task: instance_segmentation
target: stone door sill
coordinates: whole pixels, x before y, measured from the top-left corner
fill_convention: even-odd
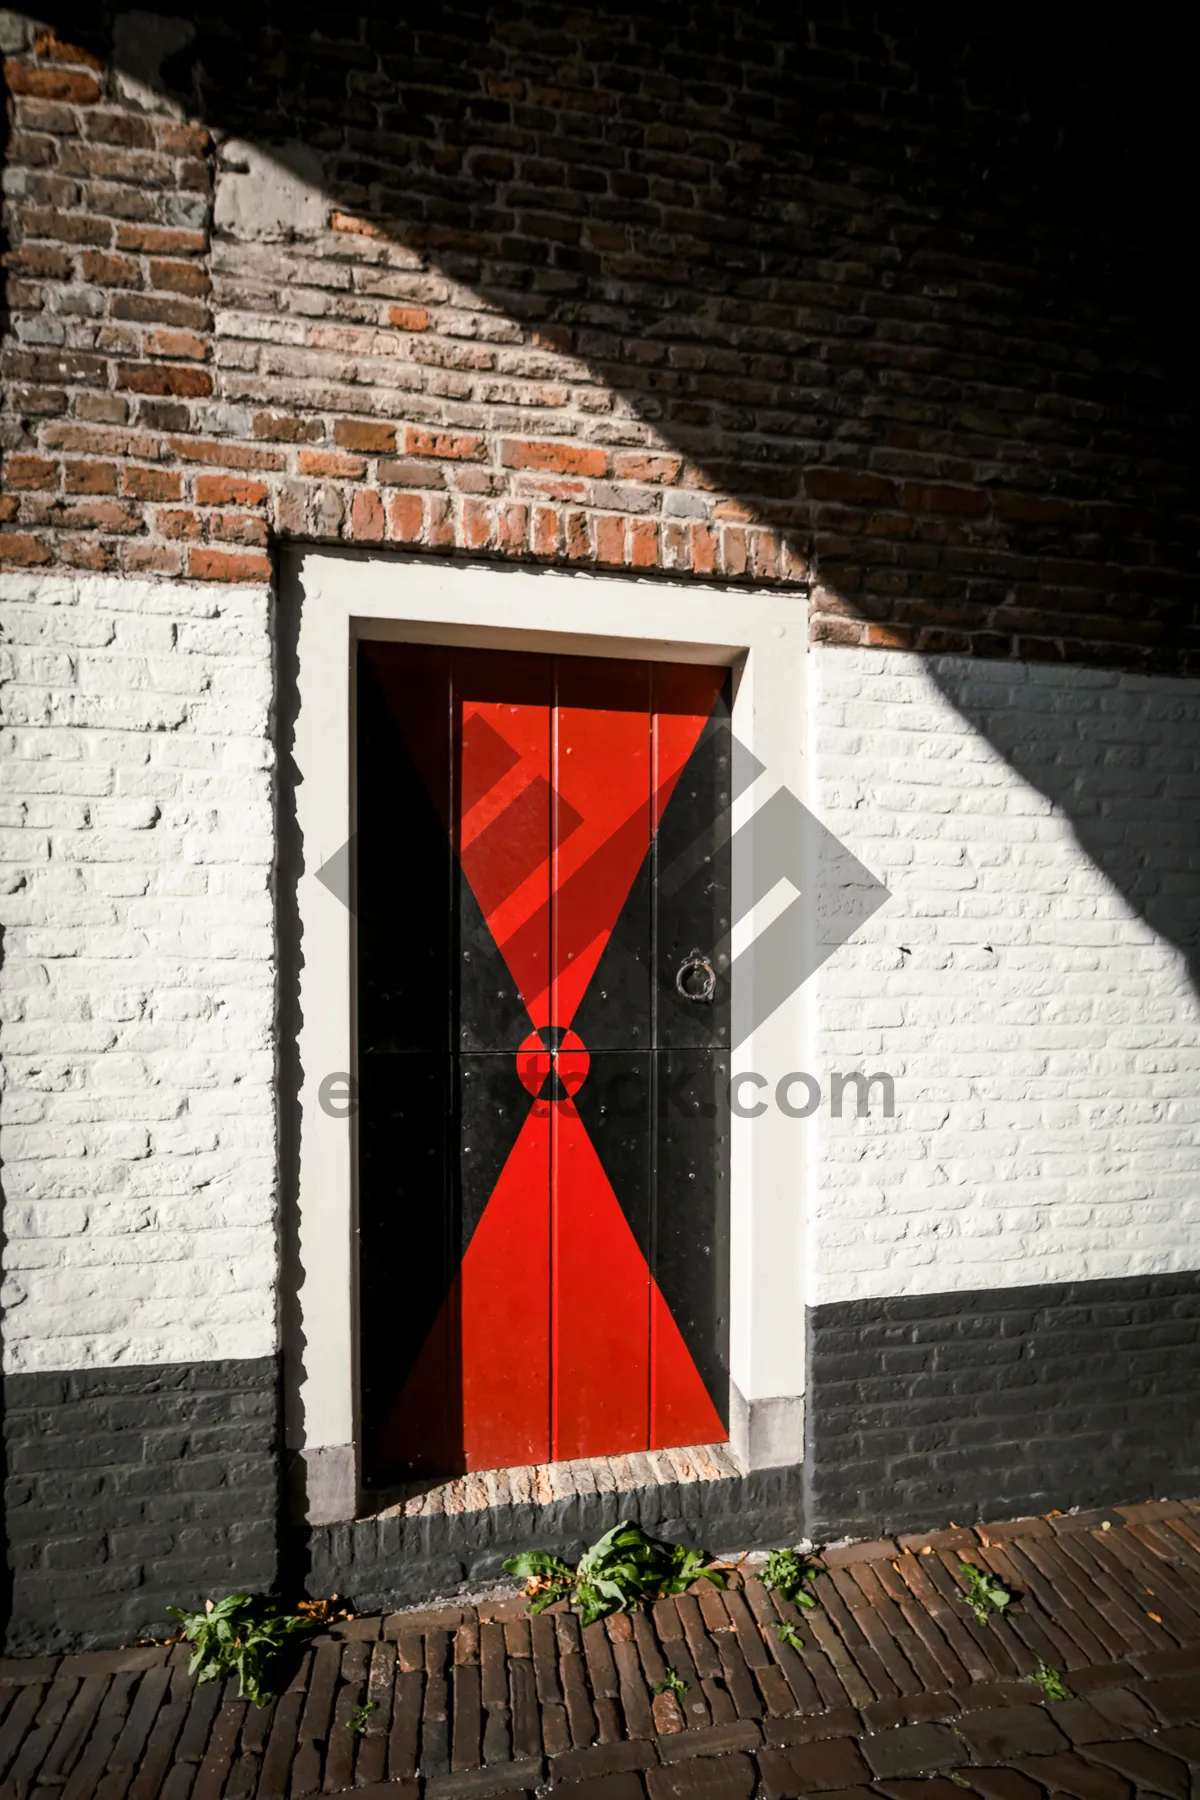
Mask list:
[[[743,1472],[727,1444],[694,1446],[471,1473],[446,1480],[427,1478],[366,1497],[359,1518],[442,1517],[513,1505],[545,1505],[579,1496],[630,1492],[669,1485],[717,1482],[739,1478]]]

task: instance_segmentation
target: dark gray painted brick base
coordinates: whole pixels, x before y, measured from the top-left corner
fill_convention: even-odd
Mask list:
[[[564,1499],[545,1505],[509,1505],[433,1518],[381,1518],[319,1528],[309,1535],[309,1587],[314,1594],[338,1593],[351,1598],[359,1611],[385,1610],[498,1578],[505,1558],[525,1549],[545,1548],[575,1561],[586,1546],[623,1519],[631,1519],[652,1534],[716,1551],[772,1546],[796,1540],[802,1512],[801,1470],[794,1468],[759,1472],[722,1481],[673,1484]]]
[[[337,1591],[364,1611],[416,1602],[497,1576],[505,1556],[536,1545],[573,1555],[624,1516],[658,1534],[718,1551],[909,1528],[1200,1491],[1200,1273],[860,1302],[814,1308],[810,1315],[809,1447],[805,1466],[710,1483],[680,1484],[427,1519],[373,1519],[316,1529],[292,1540],[288,1580],[320,1596]],[[278,1575],[278,1382],[274,1359],[12,1377],[4,1383],[8,1469],[6,1509],[12,1571],[10,1650],[19,1653],[113,1644],[163,1629],[168,1603],[192,1604],[239,1587],[266,1589]]]
[[[807,1530],[818,1539],[1009,1517],[1031,1512],[1195,1494],[1200,1481],[1200,1273],[1180,1273],[981,1292],[862,1301],[816,1307],[809,1315],[810,1397],[806,1462]]]
[[[275,1579],[278,1502],[278,1369],[274,1358],[9,1376],[4,1383],[7,1472],[5,1507],[11,1574],[8,1649],[16,1654],[119,1644],[168,1628],[167,1604],[193,1605],[234,1588],[268,1588]]]

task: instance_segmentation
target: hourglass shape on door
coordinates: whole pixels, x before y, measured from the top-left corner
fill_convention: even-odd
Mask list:
[[[357,813],[361,1391],[366,1468],[376,1480],[512,1466],[725,1439],[727,1403],[728,1075],[728,871],[729,671],[718,667],[364,642],[359,647]]]

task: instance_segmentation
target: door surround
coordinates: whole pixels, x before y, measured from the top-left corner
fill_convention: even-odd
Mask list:
[[[289,762],[299,861],[293,903],[296,934],[297,1175],[284,1338],[286,1432],[301,1514],[312,1525],[353,1519],[360,1497],[357,1358],[355,1125],[342,1076],[355,1074],[354,921],[334,871],[316,879],[354,830],[352,686],[357,639],[373,638],[733,666],[733,732],[765,769],[735,802],[730,822],[735,830],[781,785],[806,800],[808,604],[802,589],[735,587],[396,554],[296,546],[283,551],[280,576],[282,683],[294,684],[292,742],[281,745],[281,761]],[[730,1262],[730,1444],[743,1468],[779,1466],[800,1461],[803,1446],[805,1169],[808,1137],[774,1107],[757,1119],[731,1119]],[[804,1068],[805,1012],[802,993],[794,995],[737,1050],[739,1068]],[[775,917],[778,896],[767,895],[746,911],[734,934],[744,944]]]

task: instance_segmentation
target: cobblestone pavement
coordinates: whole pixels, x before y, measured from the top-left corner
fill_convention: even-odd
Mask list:
[[[1200,1503],[1157,1503],[1085,1515],[1041,1517],[826,1549],[815,1586],[819,1607],[802,1613],[768,1594],[747,1565],[723,1594],[703,1583],[688,1595],[584,1630],[563,1610],[528,1620],[522,1598],[344,1621],[311,1642],[286,1693],[264,1711],[245,1705],[231,1685],[196,1686],[187,1676],[185,1645],[0,1662],[0,1778],[12,1800],[207,1800],[386,1792],[397,1800],[470,1800],[561,1788],[563,1800],[763,1800],[815,1794],[830,1800],[1042,1800],[1133,1800],[1134,1794],[1191,1800],[1200,1763]],[[992,1569],[1018,1596],[1007,1615],[981,1628],[961,1601],[963,1557]],[[1074,1698],[1050,1704],[1027,1678],[1039,1657],[1062,1672]],[[799,1651],[780,1642],[772,1626],[784,1618],[804,1640]],[[376,1703],[360,1736],[346,1722],[365,1700]],[[687,1690],[655,1692],[670,1667]]]

